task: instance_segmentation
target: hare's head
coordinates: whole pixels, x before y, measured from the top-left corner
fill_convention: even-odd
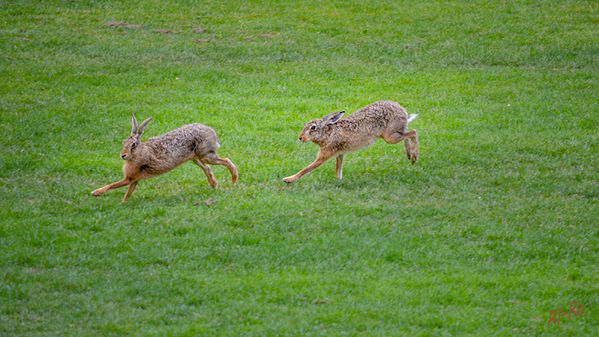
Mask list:
[[[305,124],[303,129],[299,135],[299,140],[302,142],[314,141],[318,141],[325,138],[327,129],[328,126],[336,123],[345,113],[345,111],[340,111],[331,113],[320,119],[315,119]]]
[[[140,143],[140,140],[145,128],[152,118],[151,117],[143,121],[139,127],[136,119],[134,115],[132,117],[132,128],[131,135],[122,142],[123,146],[120,156],[124,160],[131,160],[134,156],[136,150]]]

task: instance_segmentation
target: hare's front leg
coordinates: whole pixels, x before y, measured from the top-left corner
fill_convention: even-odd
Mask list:
[[[294,175],[287,177],[286,177],[282,180],[287,183],[291,183],[297,180],[306,174],[312,171],[323,164],[325,162],[333,155],[329,154],[323,154],[323,153],[319,151],[316,160],[306,167]]]
[[[122,203],[125,203],[129,196],[132,194],[136,187],[138,183],[138,181],[136,181],[130,184],[128,189],[122,201]]]
[[[336,176],[338,179],[342,179],[342,170],[344,155],[338,155],[336,158]]]
[[[103,194],[109,190],[122,187],[130,184],[130,180],[128,178],[124,178],[121,180],[113,183],[97,189],[91,192],[91,195],[95,196],[99,196]]]

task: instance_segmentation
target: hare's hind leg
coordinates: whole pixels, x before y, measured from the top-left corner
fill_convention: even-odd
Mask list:
[[[412,130],[404,133],[397,132],[389,133],[383,133],[382,138],[389,144],[395,144],[403,140],[406,152],[407,157],[412,163],[416,162],[418,155],[418,141],[417,134],[416,130]]]
[[[229,170],[232,177],[232,183],[234,184],[236,181],[238,177],[238,172],[237,168],[230,159],[226,158],[221,158],[218,156],[216,152],[210,152],[200,160],[202,160],[202,162],[215,165],[221,165],[225,166]]]
[[[394,132],[389,134],[383,133],[382,137],[386,143],[387,142],[389,144],[395,144],[405,139],[406,138],[405,135],[402,134],[398,132]]]
[[[193,162],[197,164],[204,172],[207,178],[209,184],[212,188],[216,188],[216,187],[218,183],[210,167],[202,162],[201,160],[197,158],[193,158]]]
[[[405,135],[404,145],[406,150],[406,153],[411,162],[414,163],[416,162],[419,154],[418,143],[417,131],[416,130],[412,130],[408,132]]]

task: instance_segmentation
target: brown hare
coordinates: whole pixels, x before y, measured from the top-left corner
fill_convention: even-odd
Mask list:
[[[395,102],[391,101],[379,101],[364,107],[344,119],[340,119],[345,111],[331,113],[320,119],[315,119],[307,123],[299,135],[299,140],[304,143],[310,141],[315,143],[320,147],[315,161],[297,173],[282,180],[289,184],[315,169],[332,157],[336,157],[336,175],[337,179],[342,179],[342,167],[344,155],[348,153],[371,145],[379,138],[383,138],[388,144],[394,144],[403,140],[407,156],[414,164],[418,159],[418,139],[416,130],[408,130],[408,123],[415,118],[415,114],[408,115],[405,109]]]
[[[238,179],[238,172],[236,167],[228,158],[220,158],[215,151],[220,145],[216,133],[212,128],[198,123],[185,125],[160,136],[150,138],[144,142],[141,142],[141,137],[151,117],[142,122],[139,126],[133,114],[131,135],[123,141],[123,147],[120,156],[124,161],[122,170],[124,174],[124,179],[94,190],[91,194],[95,196],[101,195],[109,190],[130,185],[122,201],[124,203],[134,190],[140,180],[150,178],[168,172],[186,161],[191,160],[203,169],[209,184],[213,188],[217,187],[217,182],[208,164],[223,165],[227,167],[231,174],[233,184]]]

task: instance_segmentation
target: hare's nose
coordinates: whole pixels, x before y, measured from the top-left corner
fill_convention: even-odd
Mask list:
[[[126,155],[125,154],[121,154],[121,158],[124,159],[126,158]]]

